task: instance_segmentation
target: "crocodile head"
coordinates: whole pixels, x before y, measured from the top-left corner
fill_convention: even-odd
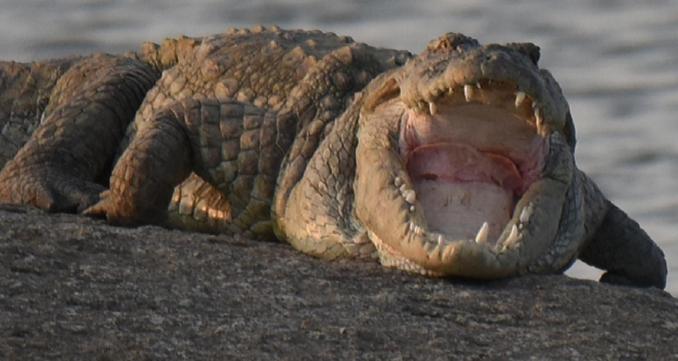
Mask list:
[[[382,75],[371,83],[365,90],[359,123],[355,196],[356,215],[374,244],[384,265],[432,275],[450,275],[477,278],[496,278],[521,273],[548,252],[561,227],[561,217],[575,169],[573,157],[574,133],[567,103],[556,82],[547,71],[538,67],[539,48],[531,44],[481,45],[474,39],[451,33],[432,41],[424,52],[401,68]]]

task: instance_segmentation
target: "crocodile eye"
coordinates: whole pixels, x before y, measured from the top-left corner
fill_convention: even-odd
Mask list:
[[[510,43],[505,46],[509,48],[517,51],[528,57],[534,65],[538,65],[538,62],[540,58],[540,47],[532,43]]]
[[[400,88],[398,82],[393,78],[388,79],[366,99],[365,104],[366,109],[371,110],[375,108],[376,106],[389,100],[398,97],[400,94]]]

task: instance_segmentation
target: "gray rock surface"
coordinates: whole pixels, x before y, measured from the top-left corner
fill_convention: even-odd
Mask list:
[[[0,360],[130,360],[201,359],[322,360],[326,359],[393,360],[466,360],[547,359],[560,360],[678,360],[678,300],[663,291],[612,286],[560,276],[534,276],[484,283],[430,279],[384,269],[375,263],[357,261],[330,263],[299,254],[284,244],[256,242],[239,238],[172,231],[150,226],[133,229],[110,227],[98,221],[72,215],[48,214],[25,208],[0,206]]]

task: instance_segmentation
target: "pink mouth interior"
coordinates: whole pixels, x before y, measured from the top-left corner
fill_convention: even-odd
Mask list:
[[[510,219],[517,201],[538,176],[542,164],[544,145],[528,122],[486,106],[476,105],[464,111],[457,110],[445,116],[431,116],[411,113],[401,137],[401,151],[405,159],[407,171],[414,184],[418,203],[423,209],[429,230],[445,234],[453,239],[473,239],[484,222],[489,224],[488,241],[495,242]]]
[[[519,193],[523,185],[521,174],[514,162],[509,158],[501,154],[480,151],[468,145],[461,143],[438,143],[420,146],[410,152],[407,161],[407,168],[410,175],[416,178],[424,180],[436,180],[457,183],[493,183],[506,190],[510,190],[514,193]]]

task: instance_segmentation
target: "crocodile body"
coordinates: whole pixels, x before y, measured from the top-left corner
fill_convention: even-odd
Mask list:
[[[256,27],[207,37],[170,39],[160,45],[147,43],[140,52],[117,56],[102,54],[30,64],[0,63],[0,161],[6,162],[0,174],[0,202],[29,204],[53,211],[75,211],[107,218],[111,223],[126,225],[153,223],[190,230],[224,233],[242,233],[253,238],[286,240],[302,252],[324,258],[378,258],[383,265],[434,276],[453,276],[488,279],[531,273],[563,272],[577,257],[607,271],[602,281],[664,288],[667,269],[662,252],[639,226],[603,196],[599,189],[574,163],[575,133],[568,106],[555,79],[538,65],[539,49],[532,44],[482,45],[464,35],[449,33],[433,41],[417,57],[405,51],[374,48],[334,34]]]

